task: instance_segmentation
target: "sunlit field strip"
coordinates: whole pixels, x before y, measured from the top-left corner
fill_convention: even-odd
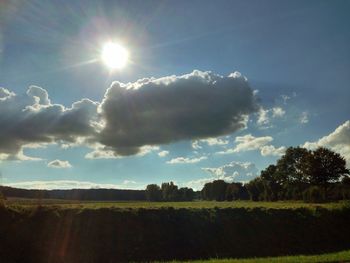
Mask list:
[[[273,257],[264,258],[244,259],[219,259],[203,260],[187,261],[185,262],[198,263],[224,263],[228,262],[237,263],[270,263],[268,262],[276,263],[278,262],[283,263],[310,263],[341,262],[350,262],[350,250],[343,251],[334,253],[330,253],[318,255],[305,256],[301,255],[295,256]],[[181,261],[171,261],[174,262],[183,262]]]
[[[299,202],[282,201],[278,202],[264,202],[242,201],[223,202],[209,201],[178,202],[161,202],[129,201],[87,201],[65,200],[44,199],[40,200],[34,199],[22,199],[10,198],[6,201],[6,205],[13,208],[18,207],[28,208],[38,206],[53,206],[61,208],[71,208],[96,209],[105,208],[128,209],[152,209],[165,208],[184,209],[188,208],[192,209],[213,208],[257,208],[280,209],[315,208],[320,207],[330,209],[335,209],[345,207],[343,206],[348,204],[345,202],[314,204]]]

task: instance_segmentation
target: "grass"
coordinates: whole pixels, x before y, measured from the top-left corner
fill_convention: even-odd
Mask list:
[[[241,259],[218,259],[204,260],[186,261],[192,263],[229,263],[227,262],[234,263],[271,263],[269,262],[276,263],[290,263],[294,262],[303,263],[312,263],[319,262],[317,263],[332,262],[350,262],[350,249],[345,251],[317,255],[303,256],[305,255],[293,256],[273,257],[263,258]],[[182,261],[172,261],[175,262],[173,263]]]
[[[40,200],[34,199],[10,198],[6,202],[6,206],[12,208],[20,207],[21,208],[28,208],[35,207],[39,205],[44,206],[53,206],[68,209],[82,209],[80,208],[91,209],[109,208],[118,209],[158,209],[171,207],[175,209],[190,208],[190,209],[217,208],[250,208],[285,209],[307,208],[314,209],[320,207],[330,209],[335,209],[343,207],[345,203],[344,202],[317,204],[313,204],[294,201],[263,202],[243,201],[222,202],[210,201],[177,202],[156,202],[134,201],[86,201],[66,200],[44,199]]]

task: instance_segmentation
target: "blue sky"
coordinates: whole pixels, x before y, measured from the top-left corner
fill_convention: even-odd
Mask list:
[[[59,1],[1,1],[0,6],[0,115],[0,170],[3,184],[35,188],[103,187],[142,188],[149,183],[159,183],[172,180],[182,186],[189,186],[199,189],[206,181],[220,178],[229,181],[248,181],[283,154],[285,147],[303,145],[310,148],[326,146],[340,153],[350,162],[349,79],[350,62],[349,1],[231,1],[78,1],[63,3]],[[101,62],[100,55],[103,44],[111,40],[122,45],[129,51],[130,59],[124,68],[112,71]],[[148,77],[147,83],[132,91],[136,81]],[[47,125],[52,117],[65,123],[59,126]],[[211,88],[215,86],[218,91],[210,101]],[[127,89],[124,100],[117,96],[123,89]],[[127,102],[138,103],[133,110]],[[235,120],[228,124],[228,117]],[[117,133],[119,129],[127,134]]]

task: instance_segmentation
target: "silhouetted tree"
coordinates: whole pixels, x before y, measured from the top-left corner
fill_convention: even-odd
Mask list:
[[[238,183],[235,182],[228,184],[226,188],[225,200],[229,201],[238,200],[242,200],[250,198],[246,189],[242,184],[243,183],[236,182]]]
[[[234,183],[230,183],[232,184],[227,185],[226,189],[225,200],[230,201],[239,199],[238,198],[239,194],[239,190],[240,190],[238,185]]]
[[[204,200],[211,200],[215,199],[213,197],[213,186],[212,182],[209,182],[205,184],[201,191],[201,198]]]
[[[344,158],[339,154],[332,151],[326,148],[320,147],[309,155],[304,165],[304,169],[305,176],[310,184],[315,185],[322,186],[326,191],[328,184],[336,182],[341,178],[349,174],[349,171],[346,167],[346,162]]]
[[[155,184],[151,184],[147,185],[145,193],[148,201],[161,201],[162,199],[162,194],[161,190],[159,186]]]
[[[350,199],[350,177],[346,176],[345,175],[342,179],[341,184],[341,195],[342,199]]]
[[[326,199],[325,190],[322,188],[318,186],[312,186],[303,192],[303,199],[305,202],[320,203],[326,201]]]
[[[180,188],[178,191],[178,200],[181,201],[191,201],[193,200],[195,196],[195,192],[191,188],[183,187],[185,188]]]
[[[276,183],[282,187],[282,190],[285,196],[280,198],[292,199],[293,192],[303,192],[307,186],[307,179],[304,172],[304,168],[306,160],[308,159],[311,153],[310,151],[304,148],[298,147],[289,147],[286,151],[284,155],[277,161],[276,170]]]
[[[212,182],[206,183],[203,188],[202,191],[202,198],[206,200],[213,200],[220,201],[224,201],[226,197],[226,189],[228,185],[229,184],[222,180],[215,180]]]
[[[258,177],[245,184],[245,186],[248,192],[250,199],[250,200],[255,201],[264,200],[264,191],[265,189],[263,179],[260,177]]]
[[[4,195],[3,195],[1,191],[0,192],[0,206],[4,206],[5,205],[5,201],[6,199]]]
[[[162,183],[161,188],[163,201],[178,201],[178,186],[176,185],[172,182],[168,183]]]
[[[277,165],[269,165],[266,169],[261,171],[261,179],[263,180],[264,194],[264,200],[273,201],[277,200],[282,196],[281,191],[282,193],[283,184],[283,180],[281,180],[282,177],[277,169]]]

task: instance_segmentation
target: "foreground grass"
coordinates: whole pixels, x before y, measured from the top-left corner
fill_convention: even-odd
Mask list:
[[[283,262],[290,263],[294,262],[303,263],[313,263],[318,262],[316,263],[331,262],[350,262],[350,250],[346,250],[348,251],[343,251],[334,253],[330,253],[318,255],[304,256],[303,255],[297,256],[272,257],[265,258],[243,259],[216,259],[206,260],[186,261],[193,263],[224,263],[228,262],[233,263],[267,263],[271,262],[274,263],[278,262],[282,263]],[[172,261],[175,262],[182,262],[180,261]]]
[[[29,208],[39,206],[54,206],[59,208],[72,209],[96,209],[105,208],[128,209],[154,209],[167,208],[171,207],[175,209],[181,209],[185,208],[196,209],[202,209],[207,208],[211,209],[216,208],[256,208],[279,209],[316,208],[320,207],[330,209],[335,209],[343,207],[346,203],[342,202],[333,203],[315,204],[293,201],[264,202],[244,201],[232,201],[230,202],[226,201],[222,202],[210,201],[176,202],[156,202],[134,201],[87,201],[65,200],[41,199],[43,200],[31,199],[27,199],[9,198],[6,202],[6,206],[12,208]]]

